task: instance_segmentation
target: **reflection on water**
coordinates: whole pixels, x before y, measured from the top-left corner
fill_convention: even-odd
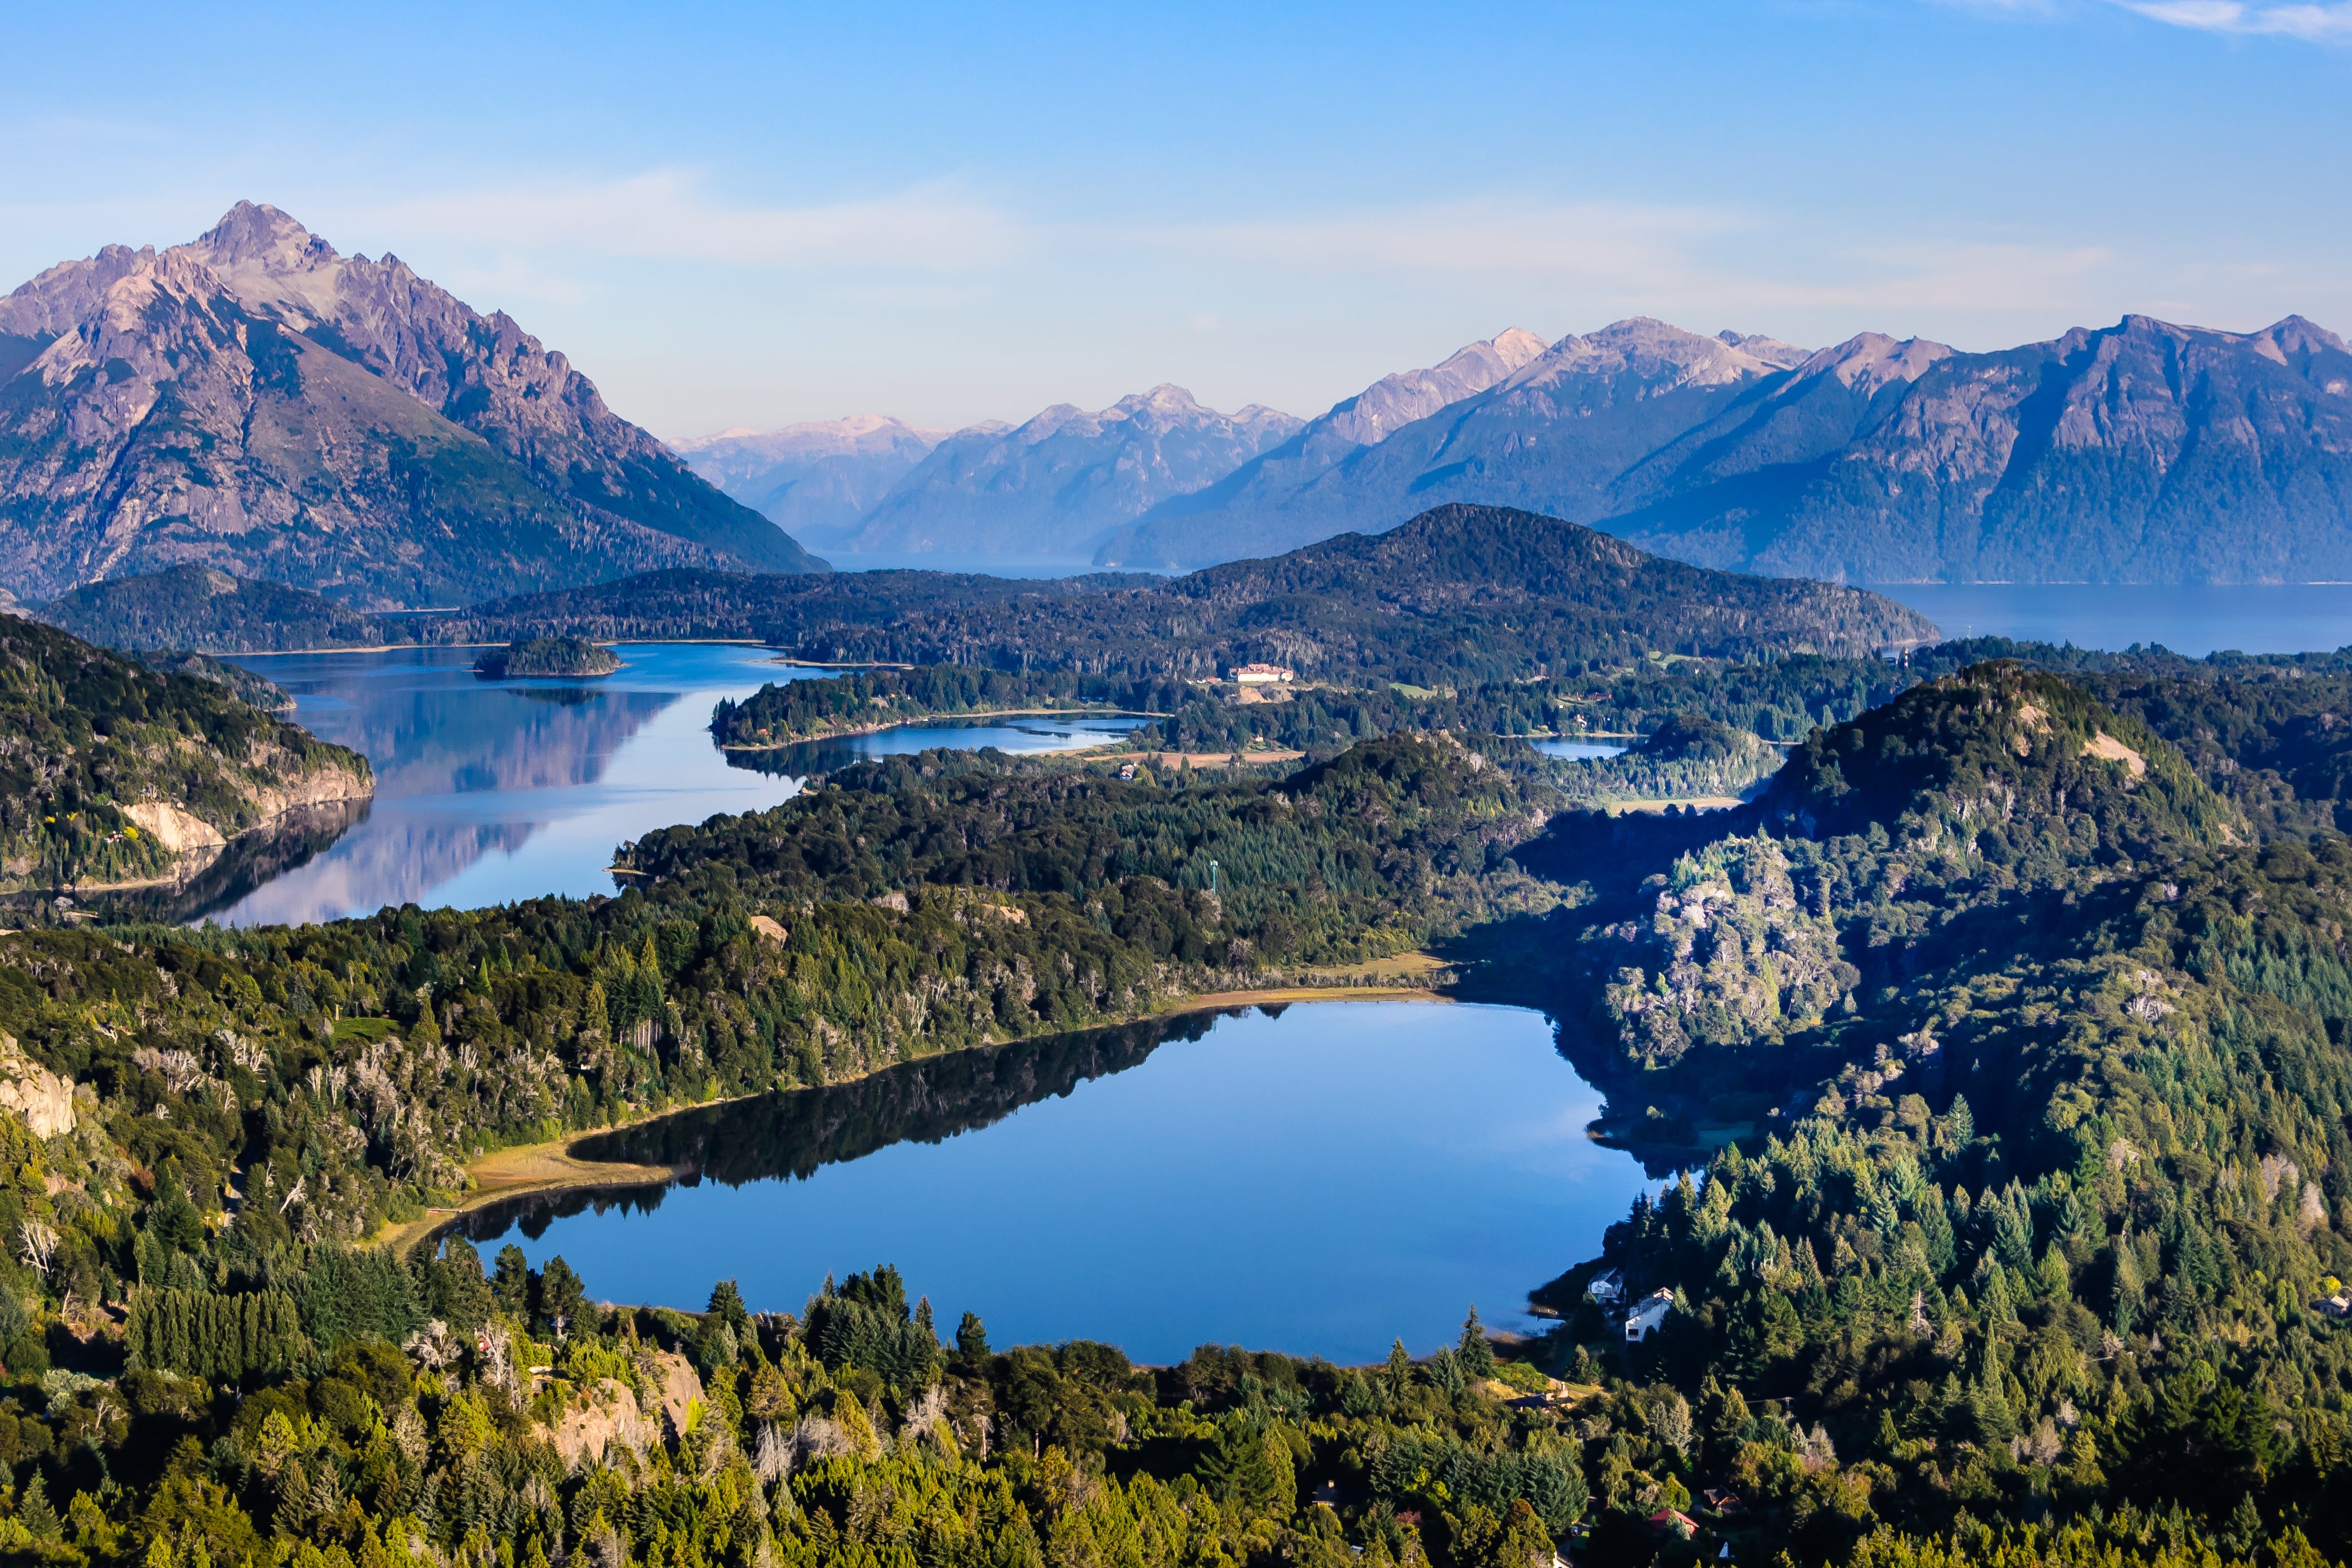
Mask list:
[[[904,730],[758,754],[721,752],[707,732],[711,708],[720,698],[745,699],[764,683],[830,678],[832,671],[777,664],[771,650],[740,645],[623,645],[624,668],[608,677],[488,682],[472,672],[476,650],[453,648],[250,657],[242,660],[296,696],[296,720],[322,738],[367,754],[378,780],[374,802],[331,849],[312,841],[299,857],[257,858],[250,875],[214,877],[169,906],[174,917],[247,924],[320,921],[371,912],[387,904],[478,907],[550,894],[583,897],[616,890],[609,868],[615,847],[658,827],[770,807],[793,795],[804,776],[858,758],[943,745],[1034,753],[1096,743],[1135,721],[1026,719]]]
[[[474,907],[552,893],[582,897],[615,890],[608,868],[614,846],[652,828],[726,812],[763,809],[791,796],[798,784],[730,769],[706,732],[710,706],[722,696],[743,697],[768,679],[824,677],[820,670],[779,671],[762,648],[709,645],[650,645],[624,648],[624,668],[608,678],[488,682],[472,673],[473,649],[444,648],[247,658],[242,661],[295,694],[297,720],[322,738],[362,752],[375,767],[378,792],[367,816],[326,853],[207,911],[233,924],[330,920],[404,902]]]
[[[733,766],[795,777],[833,771],[854,763],[941,747],[973,751],[991,748],[1019,754],[1080,750],[1111,742],[1150,721],[1137,717],[1101,715],[1069,715],[942,721],[898,727],[865,735],[835,737],[769,750],[729,753]]]
[[[1201,1342],[1238,1342],[1356,1363],[1378,1359],[1399,1334],[1418,1352],[1451,1341],[1473,1301],[1491,1324],[1523,1327],[1526,1291],[1598,1250],[1603,1231],[1647,1185],[1635,1161],[1585,1136],[1601,1101],[1560,1058],[1543,1016],[1517,1008],[1362,1001],[1231,1013],[1041,1040],[903,1065],[858,1082],[717,1107],[597,1139],[596,1154],[682,1170],[677,1185],[544,1199],[474,1218],[470,1230],[486,1244],[515,1238],[536,1265],[561,1252],[601,1298],[700,1308],[719,1270],[736,1276],[754,1309],[798,1310],[824,1276],[894,1261],[949,1323],[977,1310],[999,1343],[1106,1337],[1143,1361],[1172,1362]]]
[[[293,808],[268,826],[231,840],[215,858],[178,883],[89,895],[86,900],[110,918],[183,922],[236,903],[259,887],[306,864],[368,816],[372,803],[362,799],[333,801]]]
[[[708,1180],[733,1186],[770,1179],[809,1180],[823,1167],[857,1159],[899,1142],[932,1143],[988,1126],[1040,1100],[1066,1095],[1086,1080],[1135,1068],[1163,1042],[1199,1040],[1220,1015],[1197,1013],[1110,1028],[1057,1035],[989,1049],[964,1050],[913,1062],[834,1087],[766,1094],[698,1109],[582,1140],[572,1151],[587,1160],[668,1167],[688,1186]],[[660,1208],[671,1186],[652,1185],[523,1198],[472,1212],[457,1228],[478,1239],[495,1238],[513,1226],[535,1240],[557,1219],[611,1211],[650,1215]]]
[[[1622,753],[1627,749],[1622,743],[1572,740],[1538,740],[1531,742],[1535,750],[1543,754],[1570,760],[1591,760],[1610,757]]]

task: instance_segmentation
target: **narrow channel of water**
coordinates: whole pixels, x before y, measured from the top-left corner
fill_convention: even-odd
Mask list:
[[[735,1276],[754,1309],[799,1311],[824,1278],[892,1262],[933,1303],[943,1334],[972,1310],[1000,1343],[1105,1338],[1144,1362],[1177,1361],[1200,1342],[1235,1342],[1357,1363],[1379,1359],[1398,1336],[1418,1354],[1451,1341],[1474,1302],[1493,1327],[1524,1328],[1527,1291],[1591,1255],[1646,1182],[1633,1158],[1585,1136],[1601,1100],[1559,1055],[1542,1015],[1511,1007],[1366,1001],[1204,1015],[929,1058],[851,1083],[708,1109],[600,1139],[583,1153],[682,1167],[691,1173],[668,1188],[570,1194],[473,1217],[469,1229],[487,1252],[515,1239],[536,1265],[561,1253],[600,1297],[700,1309],[719,1271]]]

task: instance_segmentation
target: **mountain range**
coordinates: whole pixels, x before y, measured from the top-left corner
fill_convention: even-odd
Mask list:
[[[610,411],[591,382],[502,312],[484,317],[394,258],[345,257],[278,208],[241,202],[195,242],[162,250],[117,247],[51,268],[0,300],[0,588],[33,598],[116,575],[189,563],[326,591],[363,606],[440,605],[673,565],[793,572],[825,569],[782,531],[698,477],[652,436]]]
[[[944,438],[850,526],[833,524],[824,540],[844,549],[1061,557],[1089,543],[1094,565],[1171,571],[1276,553],[1345,531],[1376,532],[1441,502],[1507,506],[1589,523],[1660,553],[1715,567],[1859,581],[2247,582],[2352,578],[2352,355],[2342,340],[2298,316],[2246,334],[2127,317],[2115,326],[1990,353],[1866,332],[1820,352],[1729,331],[1707,337],[1643,317],[1549,343],[1517,329],[1465,348],[1435,367],[1392,375],[1246,453],[1223,431],[1244,422],[1170,396],[1159,427],[1109,416],[1174,391],[1163,388],[1082,423],[1057,408],[1013,432],[992,426]],[[1191,463],[1160,461],[1179,433]],[[1267,414],[1250,427],[1263,438],[1287,422]],[[713,479],[749,500],[748,489],[706,466]]]
[[[846,552],[1001,556],[1084,564],[1113,530],[1214,482],[1298,433],[1301,420],[1254,404],[1230,415],[1202,405],[1184,388],[1163,384],[1094,412],[1057,404],[1016,426],[991,420],[953,433],[922,430],[878,415],[799,425],[762,435],[740,430],[675,445],[698,474],[820,548]]]

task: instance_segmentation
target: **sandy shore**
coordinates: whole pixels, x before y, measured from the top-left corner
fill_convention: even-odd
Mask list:
[[[584,1188],[637,1186],[667,1182],[676,1173],[667,1167],[587,1161],[572,1152],[577,1142],[617,1129],[601,1127],[547,1142],[512,1146],[493,1152],[467,1167],[475,1184],[455,1208],[430,1210],[420,1219],[386,1226],[367,1243],[399,1252],[470,1212],[498,1202],[534,1192]],[[659,1114],[669,1115],[698,1107],[682,1107]]]

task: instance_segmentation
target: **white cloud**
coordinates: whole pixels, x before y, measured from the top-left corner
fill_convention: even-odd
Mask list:
[[[601,183],[478,190],[394,203],[367,215],[383,233],[443,237],[498,249],[560,249],[607,258],[768,266],[887,268],[956,272],[1001,264],[1026,246],[1023,227],[1001,210],[940,182],[869,199],[796,207],[730,204],[711,196],[688,173],[666,170]]]
[[[2352,3],[2260,4],[2239,0],[2115,0],[2142,16],[2174,26],[2226,34],[2281,36],[2315,42],[2352,41]]]
[[[1789,302],[1842,305],[1877,311],[1980,311],[2092,309],[2113,293],[2114,251],[2095,246],[2040,246],[2009,242],[1913,242],[1853,247],[1843,253],[1857,266],[1852,280],[1826,287],[1811,287],[1787,297]]]
[[[1101,237],[1109,243],[1178,250],[1206,258],[1320,273],[1402,272],[1423,274],[1567,276],[1601,285],[1654,285],[1693,270],[1695,247],[1752,225],[1728,209],[1602,203],[1550,205],[1498,198],[1482,199],[1318,216],[1140,228]]]

